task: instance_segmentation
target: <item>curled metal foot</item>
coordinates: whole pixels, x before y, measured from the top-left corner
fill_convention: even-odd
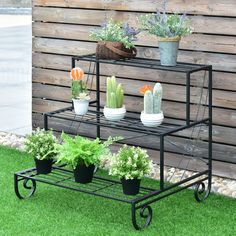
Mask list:
[[[14,180],[14,187],[16,196],[20,199],[25,199],[30,197],[35,193],[36,189],[36,181],[32,179],[24,178],[26,179],[21,179],[19,180],[17,175],[15,175]],[[19,182],[22,182],[23,180],[23,188],[29,190],[28,194],[24,195],[24,196],[20,193],[19,188]]]
[[[206,188],[206,186],[204,182],[201,182],[197,184],[195,189],[194,194],[195,199],[199,202],[203,202],[206,198],[207,199],[210,193],[210,189],[208,188]]]
[[[142,208],[138,209],[135,208],[135,205],[132,205],[132,221],[133,225],[136,230],[140,230],[144,229],[149,226],[152,220],[152,208],[148,205],[143,206]],[[136,211],[140,210],[140,215],[139,213],[140,218],[144,220],[144,222],[139,224],[137,223],[136,212]]]

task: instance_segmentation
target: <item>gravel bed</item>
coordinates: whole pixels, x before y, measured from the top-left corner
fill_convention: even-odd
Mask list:
[[[212,192],[231,197],[236,198],[236,180],[233,180],[216,176],[213,176],[212,183]],[[8,146],[20,150],[24,150],[24,141],[26,139],[22,136],[18,136],[14,134],[2,132],[0,132],[0,145]],[[166,165],[164,170],[165,174],[165,180],[171,182],[171,183],[175,183],[181,180],[182,179],[189,177],[195,174],[197,172],[188,171],[179,169],[172,167],[166,167]],[[149,176],[155,179],[159,179],[160,177],[160,172],[159,167],[156,163],[155,165],[154,163],[152,172]],[[108,167],[109,163],[105,159],[104,162],[104,167]]]

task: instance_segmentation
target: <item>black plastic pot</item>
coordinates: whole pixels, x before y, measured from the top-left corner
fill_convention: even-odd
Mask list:
[[[51,173],[53,160],[51,159],[47,160],[49,159],[41,160],[35,159],[36,168],[37,172],[37,174],[47,174]]]
[[[131,179],[125,180],[127,179],[121,179],[121,181],[123,189],[123,193],[127,195],[135,195],[139,193],[141,179]]]
[[[96,165],[89,165],[88,167],[84,164],[79,164],[79,166],[78,164],[74,170],[74,174],[75,182],[81,183],[84,184],[92,182],[95,166]]]

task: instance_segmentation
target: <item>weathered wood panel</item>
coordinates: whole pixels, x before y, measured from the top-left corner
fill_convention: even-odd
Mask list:
[[[159,7],[157,1],[148,0],[112,1],[105,6],[101,0],[82,1],[74,0],[69,1],[65,0],[33,0],[33,34],[34,38],[33,43],[33,119],[34,127],[43,125],[42,113],[70,105],[70,80],[68,74],[71,68],[71,55],[77,55],[94,52],[96,45],[89,37],[89,32],[92,28],[97,27],[105,20],[104,10],[109,9],[106,16],[114,19],[127,21],[137,27],[136,17],[145,12],[154,12]],[[212,64],[214,69],[213,78],[213,102],[214,106],[213,113],[214,128],[213,126],[214,146],[213,153],[215,172],[221,175],[236,178],[234,171],[236,165],[226,163],[229,162],[236,163],[236,145],[235,140],[236,132],[232,127],[236,127],[236,32],[232,29],[236,28],[236,2],[232,0],[200,0],[193,2],[181,0],[174,0],[169,2],[167,11],[186,12],[190,15],[194,29],[194,34],[181,40],[179,61],[206,64]],[[105,100],[105,78],[114,73],[124,85],[126,93],[126,103],[128,110],[139,112],[143,108],[142,98],[138,92],[139,87],[146,83],[152,83],[158,81],[162,82],[164,90],[164,96],[163,109],[166,117],[172,117],[178,119],[184,119],[185,113],[185,88],[185,77],[179,73],[169,73],[161,71],[155,73],[151,70],[134,69],[121,66],[101,65],[101,75],[102,105]],[[143,57],[159,59],[158,47],[156,38],[142,34],[137,42],[138,55]],[[197,102],[198,88],[202,83],[203,73],[197,73],[191,78],[192,92],[192,102]],[[177,166],[177,159],[182,156],[178,154],[173,145],[167,144],[166,164]],[[177,134],[181,137],[172,137],[174,143],[180,146],[185,146],[187,131]],[[148,142],[144,142],[143,139],[135,139],[132,144],[137,144],[151,149],[150,143],[157,142],[152,137],[148,137]],[[88,136],[94,136],[95,129],[91,129],[86,126],[82,126],[82,134]],[[62,128],[68,129],[70,124],[60,122],[55,120],[53,124],[58,131]],[[207,143],[203,141],[198,148],[204,157],[207,153]],[[103,132],[105,136],[116,134],[114,130],[104,128]],[[202,165],[192,161],[188,169],[196,169]],[[192,120],[196,115],[196,106],[192,105]],[[149,150],[154,159],[158,155],[158,151]],[[86,63],[78,64],[88,72]],[[202,133],[202,138],[206,140],[206,131]],[[96,86],[92,85],[92,97]],[[185,160],[182,165],[189,162]]]
[[[121,77],[130,78],[134,78],[139,80],[156,81],[179,84],[186,84],[185,76],[180,73],[169,73],[162,71],[158,71],[158,73],[153,73],[153,70],[145,70],[137,68],[135,70],[131,70],[131,69],[123,66],[101,65],[101,73],[108,76],[113,73]],[[49,54],[33,53],[33,66],[40,68],[47,68],[57,70],[70,71],[71,67],[71,57],[69,56],[55,55]],[[217,89],[224,90],[236,91],[236,76],[234,73],[214,72],[213,75],[214,79],[213,80],[213,88]],[[194,74],[191,81],[192,85],[199,85],[199,78],[200,80],[204,74],[196,75]],[[86,64],[81,63],[79,65],[86,69]]]
[[[189,36],[182,39],[180,43],[180,48],[183,49],[203,51],[209,51],[216,52],[214,51],[225,53],[236,53],[236,49],[235,47],[236,41],[235,37],[229,36],[224,36],[200,34],[194,34]],[[43,37],[80,40],[84,40],[88,41],[91,40],[89,36],[91,30],[95,28],[94,26],[76,25],[64,24],[50,23],[34,22],[33,25],[33,34],[36,36]],[[157,41],[156,37],[152,36],[148,36],[142,33],[139,37],[138,42],[137,40],[136,45],[141,45],[156,47],[157,45]]]
[[[160,1],[146,0],[139,0],[137,4],[137,0],[133,0],[125,1],[121,0],[111,1],[110,4],[104,5],[103,1],[91,0],[90,1],[84,0],[69,0],[71,1],[65,0],[53,0],[55,1],[47,0],[33,0],[34,6],[51,6],[55,7],[78,8],[85,8],[104,9],[104,8],[108,9],[128,11],[140,11],[151,12],[155,11],[155,9],[160,7]],[[191,3],[185,0],[172,0],[168,2],[167,11],[172,12],[186,12],[190,14],[211,15],[236,16],[236,2],[233,0],[221,1],[223,0],[200,0],[192,2]]]
[[[36,21],[48,22],[67,23],[73,24],[94,25],[101,25],[105,20],[104,11],[94,10],[59,8],[38,7],[34,7],[33,12],[33,20]],[[191,16],[190,18],[194,27],[194,32],[200,33],[204,33],[234,35],[236,34],[232,29],[236,27],[236,21],[232,21],[232,18],[227,18],[203,16]],[[126,21],[133,25],[137,27],[137,17],[142,13],[136,13],[128,12],[130,13],[119,11],[107,11],[107,17],[112,18],[116,20],[122,21]],[[87,17],[91,15],[93,17]]]

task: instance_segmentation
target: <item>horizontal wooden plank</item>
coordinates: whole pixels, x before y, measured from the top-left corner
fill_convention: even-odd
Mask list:
[[[121,0],[111,1],[107,4],[99,0],[89,0],[91,1],[83,0],[79,0],[81,1],[75,0],[53,0],[55,1],[47,0],[33,0],[34,6],[50,6],[57,7],[80,8],[86,8],[103,9],[105,8],[110,10],[137,11],[141,11],[152,12],[157,9],[161,9],[160,5],[160,1],[146,0],[133,0],[125,1]],[[236,16],[236,2],[233,0],[221,1],[223,0],[199,0],[196,2],[192,2],[190,3],[184,0],[173,0],[168,2],[167,7],[167,11],[172,12],[176,12],[180,13],[182,12],[186,12],[190,14],[213,15],[232,16]]]
[[[68,88],[53,86],[45,85],[34,83],[33,86],[33,97],[42,98],[46,98],[56,100],[60,100],[70,102],[71,100],[71,90]],[[213,141],[218,142],[232,144],[236,145],[236,134],[232,128],[227,128],[215,125],[213,129]],[[143,109],[143,98],[134,98],[126,95],[125,102],[127,109],[132,111],[139,112]],[[175,117],[176,115],[172,108],[178,107],[178,104],[163,101],[163,111],[165,116],[170,117]],[[207,134],[207,130],[206,126],[201,128],[203,134],[202,138],[206,139],[208,138]],[[180,136],[181,135],[187,136],[191,134],[192,130],[188,130],[187,132],[180,132]],[[105,104],[105,97],[104,92],[101,97],[101,103],[103,107]],[[91,97],[95,97],[95,93],[92,93]],[[196,110],[193,110],[192,114],[196,114]],[[181,110],[181,112],[184,117],[184,110]],[[196,129],[195,132],[199,129]],[[135,99],[135,104],[134,102]]]
[[[183,49],[193,50],[200,51],[206,51],[226,53],[236,53],[236,37],[228,36],[223,36],[200,34],[194,34],[183,38],[180,43],[180,48]],[[92,26],[79,25],[61,24],[51,23],[33,22],[33,35],[40,37],[48,37],[65,39],[84,40],[88,41],[92,39],[89,37],[90,31],[95,28]],[[148,36],[143,33],[139,35],[139,39],[136,43],[136,45],[150,46],[155,47],[157,46],[157,41],[156,37],[152,36]]]
[[[36,52],[52,53],[56,54],[71,55],[79,55],[91,53],[95,53],[96,44],[91,42],[87,42],[68,40],[62,40],[46,38],[34,38],[33,43],[33,50]],[[214,70],[220,70],[225,71],[236,72],[236,55],[232,55],[213,53],[196,52],[184,51],[180,51],[178,60],[181,62],[190,62],[198,64],[212,64]],[[138,56],[148,58],[152,58],[159,59],[159,50],[156,48],[138,47]]]
[[[178,154],[177,154],[166,152],[165,155],[165,165],[168,166],[172,166],[184,169],[187,167],[188,170],[197,171],[201,170],[206,167],[205,163],[198,161],[190,159],[188,157]],[[213,161],[213,174],[219,176],[236,179],[236,165],[234,164],[226,163],[218,161]],[[59,128],[59,130],[63,129],[68,132],[71,132],[71,129],[76,130],[77,126],[69,124],[65,122],[61,122],[58,120],[54,120],[53,122],[54,128]],[[34,122],[34,128],[39,127],[43,127],[43,117],[41,114],[37,113],[33,113],[32,118]],[[147,150],[151,158],[154,162],[159,164],[159,151],[151,150],[149,149]],[[57,136],[60,136],[60,132],[56,132]],[[79,133],[82,135],[80,132]],[[113,146],[112,149],[113,151]]]
[[[78,123],[72,122],[68,122],[57,119],[50,119],[50,127],[59,130],[63,130],[66,132],[71,132],[76,134],[78,133],[82,135],[90,136],[91,137],[95,137],[95,126],[88,125],[84,124],[81,124],[78,130]],[[213,160],[221,160],[228,161],[236,163],[236,147],[214,143],[213,154]],[[165,144],[165,150],[170,152],[181,153],[185,153],[184,148],[188,142],[186,139],[182,138],[173,137],[169,137]],[[150,136],[146,136],[145,138],[136,136],[136,138],[129,139],[128,143],[133,145],[137,145],[142,146],[147,148],[154,147],[158,149],[159,145],[159,139],[154,139]],[[130,132],[106,128],[102,128],[102,138],[106,138],[109,136],[114,136],[121,135],[124,137],[129,137],[134,135],[135,138],[135,134]],[[203,142],[197,144],[197,148],[195,150],[198,155],[206,157],[208,152],[207,149],[207,143]],[[40,101],[43,106],[45,102],[46,110],[49,105],[50,101]],[[40,126],[37,120],[34,120],[34,127]],[[33,103],[37,102],[34,98]]]
[[[184,86],[169,84],[162,83],[164,93],[163,94],[163,99],[181,102],[186,102],[186,87]],[[236,92],[222,91],[216,90],[213,94],[213,105],[215,106],[227,108],[236,108]],[[124,86],[125,93],[130,95],[141,96],[139,89],[147,83],[146,81],[143,81],[124,79],[119,78],[118,81],[120,83]],[[191,90],[191,102],[197,104],[200,102],[205,105],[206,103],[207,90],[203,90],[201,88],[193,87]],[[61,76],[53,71],[47,71],[48,75],[43,74],[43,77],[48,76],[46,77],[53,78],[56,76],[62,78],[64,77],[64,81],[68,80],[67,85],[71,86],[70,85],[69,75],[68,72],[61,72]],[[93,90],[97,89],[96,88],[94,76],[88,76],[88,85],[94,84],[91,88]],[[101,91],[106,91],[106,77],[100,77],[101,83],[100,82],[101,87]],[[154,82],[149,82],[148,85],[154,86]],[[201,92],[203,95],[201,101],[199,100]],[[42,77],[38,73],[37,77]]]
[[[121,77],[130,78],[134,78],[138,80],[157,81],[168,83],[182,84],[186,84],[186,80],[184,75],[180,73],[170,73],[163,71],[156,71],[156,73],[153,73],[153,70],[147,69],[137,68],[133,69],[122,66],[113,65],[109,65],[101,64],[101,74],[105,75],[109,75],[114,74]],[[70,71],[71,67],[71,56],[65,56],[48,54],[34,53],[33,56],[33,66],[38,67]],[[233,91],[236,91],[236,81],[234,73],[213,72],[213,88],[217,89],[221,89]],[[203,75],[202,73],[194,73],[191,78],[191,83],[193,86],[197,86],[201,83]],[[83,67],[86,71],[87,64],[81,63],[77,65]],[[45,71],[44,76],[47,76],[47,71]],[[61,80],[60,83],[64,83]]]
[[[33,21],[51,22],[64,23],[81,24],[88,25],[101,25],[105,21],[105,17],[104,11],[96,10],[72,9],[63,8],[43,7],[33,7]],[[194,32],[201,33],[216,34],[235,35],[236,32],[232,31],[233,28],[236,28],[236,21],[231,18],[223,17],[196,16],[190,16],[191,24],[194,28]],[[106,15],[110,18],[121,21],[126,21],[133,25],[133,26],[138,27],[137,18],[141,13],[124,12],[118,11],[108,11]],[[87,17],[92,16],[94,17]]]

